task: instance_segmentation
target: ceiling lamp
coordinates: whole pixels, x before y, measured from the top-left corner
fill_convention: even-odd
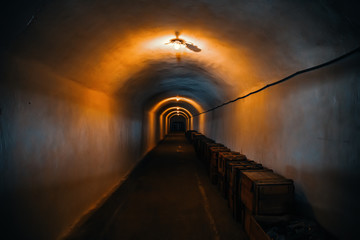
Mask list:
[[[176,38],[171,39],[168,43],[164,43],[167,45],[171,45],[173,46],[175,50],[180,50],[178,49],[183,48],[185,47],[192,51],[196,52],[200,52],[202,50],[199,47],[190,42],[187,42],[186,40],[179,38],[179,32],[175,32]]]

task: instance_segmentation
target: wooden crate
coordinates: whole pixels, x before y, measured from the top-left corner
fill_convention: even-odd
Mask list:
[[[303,216],[289,215],[255,215],[251,213],[251,211],[244,207],[243,210],[243,226],[244,230],[248,236],[249,240],[261,240],[284,239],[294,239],[301,240],[305,239],[328,240],[335,240],[336,238],[320,226],[312,219],[304,218]]]
[[[249,161],[242,158],[238,159],[237,160],[236,158],[229,161],[227,161],[225,165],[226,167],[225,169],[226,183],[228,187],[231,186],[236,185],[234,184],[235,180],[237,184],[238,180],[236,178],[236,170],[262,170],[265,168],[260,164],[256,163],[253,161]]]
[[[243,171],[241,174],[241,187],[240,194],[241,200],[245,207],[250,210],[253,214],[258,215],[277,215],[286,214],[290,212],[292,207],[293,199],[294,188],[293,181],[285,178],[281,176],[270,171]]]
[[[242,157],[238,158],[231,159],[231,160],[226,162],[225,166],[226,166],[225,170],[226,172],[225,173],[228,185],[233,185],[234,181],[235,183],[236,170],[240,171],[241,170],[251,170],[264,169],[263,166],[252,161],[249,161],[245,159]]]
[[[241,187],[242,173],[247,172],[255,172],[253,171],[260,172],[272,172],[272,170],[264,167],[260,168],[262,169],[256,168],[245,169],[235,168],[235,172],[236,171],[234,178],[235,176],[235,184],[234,189],[235,187],[235,191],[233,194],[234,198],[233,196],[234,201],[233,204],[234,204],[234,208],[233,211],[234,217],[237,221],[241,221],[242,220],[241,215],[242,217],[241,211],[242,213],[242,208],[241,191]],[[255,162],[250,160],[250,161],[253,165],[257,165],[256,164]]]
[[[203,134],[196,132],[192,132],[190,136],[191,136],[190,139],[192,144],[194,144],[194,142],[195,142],[197,137],[201,136]]]
[[[237,182],[236,177],[237,171],[244,170],[259,170],[263,169],[262,165],[254,164],[253,163],[246,160],[235,160],[227,162],[226,175],[226,183],[230,192],[235,192],[237,188],[236,186],[238,181]]]
[[[190,130],[186,131],[185,135],[188,141],[192,140],[191,139],[191,134],[194,132],[198,132],[195,130]]]
[[[209,151],[210,153],[210,164],[218,169],[218,157],[220,152],[231,152],[229,151],[231,150],[226,147],[210,147]]]
[[[248,161],[245,155],[240,154],[238,155],[234,155],[225,157],[222,163],[223,163],[221,169],[219,170],[220,174],[225,176],[227,179],[229,175],[228,170],[229,172],[229,166],[232,165],[255,165],[250,161]],[[227,181],[228,183],[228,180]]]
[[[200,159],[204,162],[208,161],[207,160],[207,153],[209,144],[214,144],[211,146],[216,146],[217,142],[216,144],[215,141],[211,139],[208,138],[206,139],[205,140],[201,142],[200,153],[200,157],[201,155]]]
[[[230,154],[219,153],[219,159],[218,166],[219,176],[221,176],[223,181],[222,181],[218,184],[222,184],[223,185],[219,187],[222,196],[226,199],[228,198],[228,194],[229,184],[228,175],[226,174],[228,165],[231,161],[234,164],[243,164],[247,163],[245,154],[244,156],[238,153]],[[222,161],[220,160],[222,157]]]
[[[198,142],[198,148],[197,146],[199,154],[200,155],[202,155],[203,151],[204,144],[207,142],[215,143],[214,142],[214,140],[210,139],[205,136],[204,136],[200,138]]]
[[[218,182],[217,184],[218,190],[223,198],[224,196],[225,198],[224,193],[224,184],[225,186],[224,181],[225,181],[224,176],[220,175],[218,175]]]
[[[261,164],[257,164],[252,161],[243,161],[241,162],[230,162],[227,170],[228,182],[228,205],[232,212],[233,216],[235,220],[240,221],[241,219],[241,199],[240,195],[241,189],[241,172],[246,171],[272,171],[272,170],[264,168]]]
[[[235,152],[231,151],[232,152],[223,152],[219,153],[218,162],[218,169],[220,174],[225,175],[225,165],[226,161],[241,157],[245,157],[244,160],[246,160],[246,156],[245,155],[241,155],[239,152]]]
[[[224,166],[227,161],[234,160],[234,162],[241,161],[245,161],[246,157],[237,152],[220,152],[218,156],[218,180],[219,178],[218,185],[218,189],[221,194],[223,198],[227,199],[228,195],[227,193],[228,193],[227,177],[225,173],[226,169]]]
[[[199,149],[199,144],[201,140],[201,139],[206,138],[203,134],[198,133],[194,135],[193,138],[193,145],[196,152],[197,154]]]
[[[271,239],[265,232],[261,226],[256,220],[256,219],[251,213],[251,211],[245,208],[241,208],[243,209],[243,226],[245,231],[249,238],[249,240],[271,240]]]
[[[204,136],[202,136],[197,139],[196,146],[195,145],[196,152],[199,158],[202,159],[203,159],[203,149],[206,142],[209,142],[214,143],[214,141],[210,139],[203,135]]]
[[[209,149],[210,155],[210,161],[209,176],[212,183],[213,184],[217,184],[218,180],[218,156],[219,152],[228,152],[231,150],[225,147],[210,147],[210,151]]]
[[[211,157],[210,147],[224,147],[224,145],[216,143],[206,143],[205,146],[203,158],[203,161],[206,168],[207,173],[211,172],[210,171],[210,167]]]

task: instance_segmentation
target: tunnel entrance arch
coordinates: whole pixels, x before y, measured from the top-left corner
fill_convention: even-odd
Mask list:
[[[164,136],[168,133],[170,132],[170,119],[174,116],[179,115],[184,117],[185,119],[185,130],[192,129],[193,125],[193,117],[192,119],[193,114],[185,108],[181,107],[169,107],[160,114],[159,125],[160,129],[160,135]]]
[[[185,118],[184,119],[183,121],[184,125],[184,131],[188,130],[190,126],[189,123],[189,116],[185,113],[187,112],[177,111],[173,111],[169,113],[168,113],[166,117],[165,118],[165,135],[171,132],[171,119],[176,116]]]
[[[195,119],[194,123],[192,123],[193,118],[191,117],[193,114],[197,114],[204,111],[204,108],[196,101],[190,98],[183,96],[175,95],[177,96],[169,97],[165,98],[153,104],[147,112],[145,117],[146,127],[144,127],[146,139],[144,145],[147,151],[151,150],[155,145],[157,141],[163,138],[166,134],[166,132],[169,128],[169,124],[168,119],[161,114],[166,110],[167,106],[180,105],[179,108],[183,108],[180,106],[192,106],[188,109],[193,109],[196,111],[189,113],[191,114],[185,113],[190,110],[184,111],[187,121],[187,125],[186,129],[192,127],[197,130],[202,131],[205,127],[205,116],[201,115]]]

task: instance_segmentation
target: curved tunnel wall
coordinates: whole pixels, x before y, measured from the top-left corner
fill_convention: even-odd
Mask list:
[[[313,66],[335,57],[357,46],[360,34],[357,7],[349,1],[229,1],[147,1],[126,0],[122,1],[66,0],[62,1],[27,2],[15,1],[6,15],[7,27],[1,45],[0,131],[0,167],[2,206],[10,219],[4,226],[22,226],[23,231],[16,233],[38,239],[54,239],[65,234],[88,212],[99,204],[126,176],[147,151],[153,148],[161,138],[160,115],[167,108],[179,104],[174,101],[158,105],[162,100],[173,97],[182,97],[191,99],[198,104],[198,108],[185,103],[181,106],[196,114],[281,78],[300,69]],[[359,168],[359,143],[358,58],[354,56],[346,61],[305,75],[245,99],[192,119],[194,128],[265,165],[296,181],[297,196],[302,209],[315,216],[319,222],[338,237],[346,239],[352,233],[350,227],[358,211],[355,204],[359,197],[355,190],[358,179],[356,172]],[[164,43],[173,37],[176,30],[180,31],[180,37],[196,44],[202,52],[182,51],[180,55]],[[18,5],[25,7],[18,12]]]
[[[88,211],[96,206],[115,187],[119,184],[142,156],[139,147],[141,143],[141,120],[135,118],[127,117],[118,102],[105,94],[84,87],[78,84],[55,75],[37,66],[31,65],[31,69],[26,69],[26,65],[22,63],[21,74],[8,75],[8,79],[15,85],[2,85],[0,92],[1,108],[1,181],[2,211],[7,229],[13,238],[54,239],[66,231]]]
[[[270,88],[244,99],[207,113],[207,126],[205,134],[256,161],[257,161],[283,175],[294,180],[296,193],[297,211],[315,218],[328,230],[341,239],[352,239],[358,222],[356,220],[358,212],[355,207],[360,200],[357,183],[359,179],[360,132],[357,130],[360,123],[360,103],[358,97],[360,86],[360,52],[359,52],[347,59],[328,67],[304,74],[281,84]]]

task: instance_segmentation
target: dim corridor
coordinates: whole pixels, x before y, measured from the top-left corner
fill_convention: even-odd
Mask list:
[[[77,228],[73,232],[67,239],[173,239],[247,239],[240,225],[233,220],[225,200],[221,197],[215,186],[211,184],[202,163],[198,161],[192,145],[187,142],[183,133],[174,133],[169,135],[152,151],[144,158],[127,179],[103,205],[87,221]]]

